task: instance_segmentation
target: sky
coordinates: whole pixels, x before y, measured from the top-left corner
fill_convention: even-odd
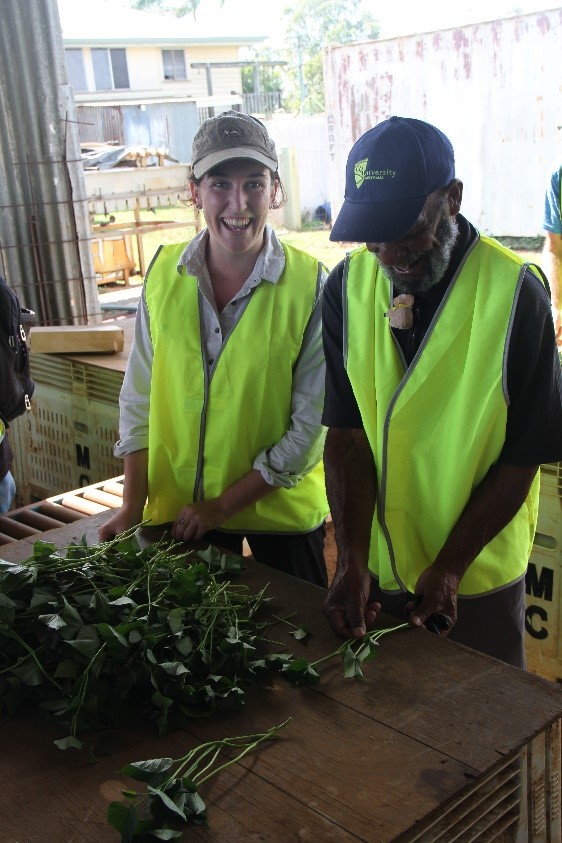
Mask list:
[[[560,3],[547,0],[467,0],[463,4],[448,0],[433,0],[427,4],[416,0],[381,0],[380,4],[372,1],[364,4],[379,21],[381,28],[380,38],[430,31],[443,28],[559,7]],[[283,9],[292,4],[286,0],[267,0],[263,5],[255,0],[224,0],[222,7],[219,0],[201,0],[197,16],[198,23],[212,25],[213,20],[227,21],[239,33],[241,20],[248,35],[268,35],[271,47],[281,47],[283,43]],[[256,16],[256,9],[267,9],[264,15]]]
[[[428,4],[416,0],[363,0],[363,7],[370,10],[381,26],[380,38],[431,31],[469,23],[554,8],[560,5],[552,0],[466,0],[466,5],[449,0],[432,0]],[[189,16],[171,24],[181,34],[266,36],[268,40],[262,45],[280,51],[284,46],[284,9],[295,5],[288,0],[221,0],[201,0],[195,21]],[[85,23],[91,36],[98,31],[105,34],[115,28],[118,21],[122,23],[119,28],[134,37],[135,25],[130,13],[130,4],[125,0],[96,0],[96,15],[91,14],[91,0],[58,0],[65,37],[71,37],[76,29],[83,34]],[[170,18],[152,11],[154,25],[152,31],[156,37],[160,31],[169,32]]]

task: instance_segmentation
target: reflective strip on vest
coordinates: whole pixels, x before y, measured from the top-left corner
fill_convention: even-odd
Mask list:
[[[415,357],[407,371],[399,345],[384,315],[391,305],[389,283],[372,254],[363,246],[350,254],[344,279],[346,366],[377,466],[378,501],[372,530],[369,565],[384,591],[414,590],[419,575],[435,559],[475,489],[499,457],[505,438],[507,415],[506,357],[513,316],[525,267],[518,257],[493,240],[481,236],[466,256],[443,299]],[[458,589],[461,595],[479,595],[507,586],[525,573],[535,531],[538,507],[539,479],[538,471],[526,501],[508,525],[484,548],[465,573]]]
[[[320,268],[316,259],[284,244],[286,267],[277,284],[262,282],[252,292],[242,318],[225,341],[207,376],[200,320],[200,294],[196,278],[177,271],[177,265],[186,243],[161,248],[146,278],[146,293],[154,355],[153,359],[149,429],[149,492],[145,517],[155,524],[174,521],[181,507],[196,500],[212,499],[252,469],[256,454],[275,445],[289,427],[291,414],[292,373],[301,349],[304,332],[314,307]],[[320,526],[328,512],[322,461],[292,489],[279,488],[224,523],[221,528],[249,532],[304,532]]]

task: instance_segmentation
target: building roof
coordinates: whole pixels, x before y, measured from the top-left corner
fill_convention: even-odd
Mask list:
[[[133,9],[125,0],[57,0],[65,46],[84,46],[179,45],[251,45],[264,41],[267,36],[260,34],[248,34],[252,30],[256,31],[256,23],[234,17],[222,9],[213,17],[208,14],[200,13],[195,19],[191,15],[181,18],[162,13],[150,13]]]

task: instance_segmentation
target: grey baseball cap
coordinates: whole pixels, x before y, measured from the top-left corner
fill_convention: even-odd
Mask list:
[[[264,165],[275,173],[279,164],[273,140],[269,136],[263,123],[252,116],[234,111],[228,111],[216,117],[210,118],[201,124],[194,138],[192,146],[192,170],[195,178],[199,178],[219,164],[232,159],[245,158],[254,160]]]

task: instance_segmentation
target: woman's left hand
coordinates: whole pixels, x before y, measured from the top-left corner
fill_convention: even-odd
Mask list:
[[[187,505],[180,510],[172,529],[172,537],[178,541],[191,542],[198,541],[209,531],[220,527],[228,516],[223,507],[220,498],[216,498]]]

